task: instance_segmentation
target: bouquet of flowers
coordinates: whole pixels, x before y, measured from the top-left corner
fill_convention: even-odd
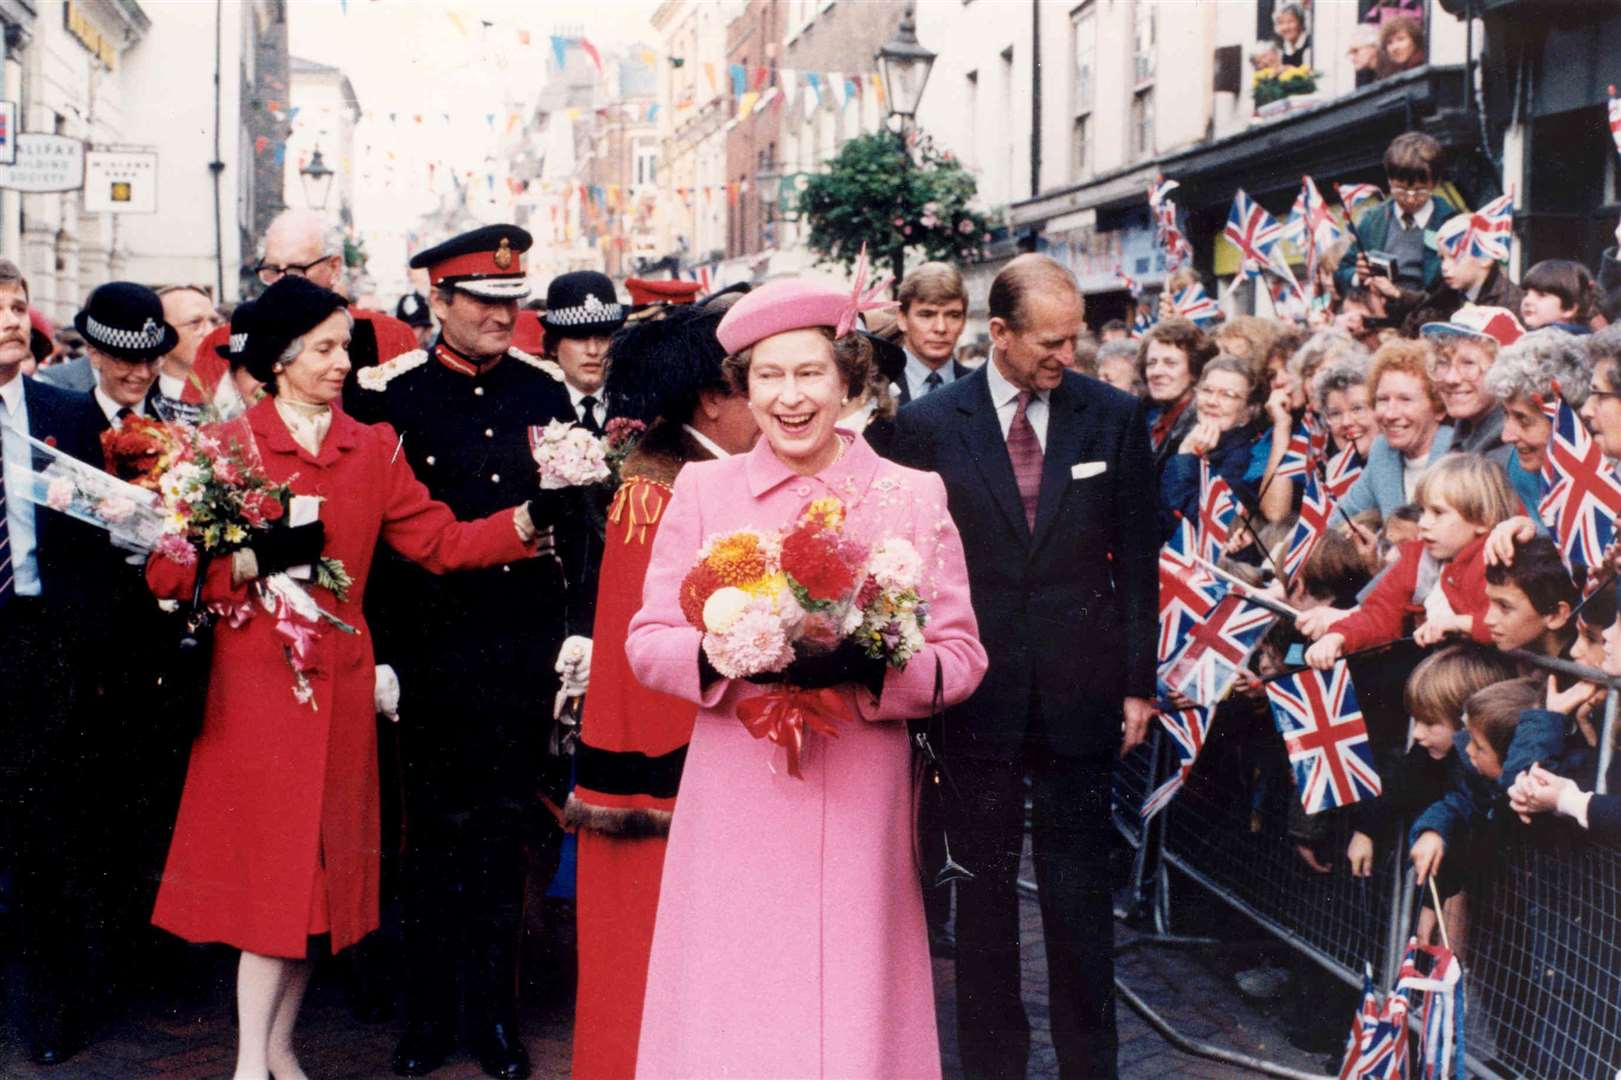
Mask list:
[[[843,695],[831,689],[807,691],[764,677],[784,673],[797,657],[830,651],[850,642],[866,655],[902,670],[921,647],[928,608],[919,594],[923,561],[910,541],[892,536],[869,548],[844,534],[845,508],[840,499],[829,497],[809,502],[789,528],[771,534],[748,528],[708,539],[679,588],[680,606],[689,623],[702,632],[702,649],[710,664],[724,677],[779,683],[764,696],[739,705],[739,716],[754,735],[786,748],[789,775],[800,776],[798,761],[806,727],[831,736],[838,734],[833,721],[849,718]]]
[[[272,481],[239,440],[228,440],[199,428],[168,426],[169,443],[157,450],[156,462],[142,478],[154,483],[167,517],[165,531],[156,544],[156,553],[183,566],[195,565],[199,556],[228,555],[253,543],[254,534],[268,530],[287,515],[293,497],[289,483]],[[319,605],[296,579],[283,571],[255,581],[252,596],[275,621],[275,632],[282,638],[284,654],[294,676],[293,696],[302,704],[314,704],[308,675],[315,667],[314,647],[324,623],[350,634],[357,630]],[[325,556],[313,567],[313,583],[333,593],[341,603],[346,601],[352,582],[341,560]],[[135,471],[153,452],[134,440],[130,443],[131,458],[121,463],[114,457],[118,444],[108,447],[112,468]],[[217,611],[237,627],[253,615],[252,603]],[[150,430],[144,434],[160,444],[164,436]]]
[[[157,496],[59,450],[51,440],[19,439],[17,446],[8,445],[5,454],[8,489],[21,497],[108,532],[117,546],[143,555],[151,551],[165,532],[167,516]]]
[[[547,490],[606,483],[612,479],[606,442],[588,430],[575,424],[554,420],[543,426],[533,426],[529,429],[531,453],[539,469],[541,487]]]

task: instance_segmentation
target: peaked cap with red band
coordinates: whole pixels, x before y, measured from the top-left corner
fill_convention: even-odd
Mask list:
[[[625,284],[633,304],[640,305],[664,302],[680,304],[693,302],[702,287],[700,282],[663,279],[658,280],[627,278]]]
[[[533,244],[532,237],[525,229],[511,225],[489,225],[463,233],[414,256],[409,264],[412,269],[427,269],[431,285],[455,288],[481,299],[496,301],[521,300],[530,294],[523,257]]]

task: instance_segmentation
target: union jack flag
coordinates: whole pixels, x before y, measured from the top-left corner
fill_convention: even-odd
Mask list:
[[[1126,288],[1133,299],[1140,297],[1142,292],[1140,284],[1130,275],[1125,272],[1123,268],[1117,265],[1116,269],[1116,273],[1122,284]]]
[[[1615,517],[1621,509],[1621,481],[1606,463],[1601,450],[1575,412],[1559,395],[1549,395],[1541,404],[1552,425],[1541,477],[1542,497],[1538,513],[1552,533],[1568,563],[1595,566],[1602,564],[1604,554],[1615,535]]]
[[[1512,238],[1513,212],[1513,199],[1511,194],[1505,194],[1471,213],[1457,215],[1444,223],[1437,232],[1436,241],[1438,249],[1454,259],[1464,255],[1488,261],[1505,262],[1510,258],[1509,244]]]
[[[1174,295],[1173,304],[1178,315],[1202,326],[1218,321],[1223,317],[1219,304],[1206,293],[1201,283],[1195,282]]]
[[[1191,629],[1208,617],[1225,590],[1197,561],[1195,528],[1184,518],[1161,550],[1159,558],[1159,616],[1160,634],[1157,660],[1162,664],[1180,649]]]
[[[1292,532],[1282,560],[1282,569],[1286,578],[1292,581],[1306,563],[1327,530],[1334,500],[1324,494],[1315,474],[1309,471],[1306,475],[1301,506],[1296,524]]]
[[[1456,956],[1446,947],[1420,944],[1411,938],[1399,972],[1395,998],[1408,991],[1417,993],[1422,1004],[1420,1035],[1424,1080],[1465,1080],[1465,1010],[1461,966]]]
[[[1608,120],[1611,133],[1617,152],[1621,154],[1621,98],[1616,95],[1615,88],[1612,84],[1609,88],[1608,109]]]
[[[1247,601],[1235,593],[1226,592],[1207,619],[1193,628],[1179,652],[1159,669],[1159,683],[1166,697],[1178,692],[1196,704],[1213,707],[1227,695],[1239,673],[1248,663],[1255,649],[1277,618],[1271,611]]]
[[[1264,684],[1276,726],[1283,737],[1305,814],[1311,815],[1379,795],[1382,787],[1373,765],[1366,727],[1345,661],[1340,660],[1327,676],[1313,669],[1303,670]]]
[[[1233,524],[1238,512],[1238,503],[1228,482],[1218,474],[1212,478],[1207,460],[1201,458],[1200,465],[1201,491],[1195,550],[1199,557],[1210,563],[1217,563],[1222,556],[1224,547],[1231,534]]]
[[[1250,278],[1259,277],[1265,267],[1275,267],[1284,230],[1263,207],[1253,201],[1242,188],[1236,192],[1223,235],[1239,250],[1243,273]]]
[[[1131,331],[1132,337],[1140,337],[1153,327],[1156,321],[1153,317],[1152,308],[1147,305],[1138,305],[1133,320]]]
[[[1150,186],[1148,200],[1155,216],[1158,240],[1165,254],[1167,269],[1173,269],[1192,256],[1192,251],[1178,225],[1176,204],[1167,196],[1180,185],[1157,174]]]
[[[1345,209],[1348,220],[1353,222],[1363,206],[1373,201],[1383,201],[1385,196],[1382,190],[1373,184],[1358,183],[1354,184],[1336,184],[1335,188]]]
[[[1207,738],[1211,723],[1211,710],[1204,707],[1177,709],[1162,704],[1156,715],[1169,736],[1178,759],[1177,770],[1146,798],[1141,809],[1141,819],[1146,821],[1166,806],[1187,779]]]
[[[1286,228],[1290,236],[1310,253],[1326,250],[1343,237],[1344,231],[1334,218],[1326,201],[1310,176],[1304,176],[1300,193],[1292,207]]]
[[[1314,461],[1311,432],[1303,419],[1295,422],[1291,432],[1290,439],[1284,455],[1280,461],[1275,474],[1276,478],[1291,478],[1304,475],[1311,471]]]
[[[1329,498],[1336,502],[1343,498],[1353,485],[1363,470],[1365,463],[1354,445],[1349,445],[1328,461],[1325,474],[1325,491]]]
[[[1406,1028],[1408,1003],[1400,993],[1390,994],[1381,1009],[1370,971],[1365,969],[1363,998],[1352,1026],[1338,1080],[1407,1080],[1409,1064],[1407,1049]]]

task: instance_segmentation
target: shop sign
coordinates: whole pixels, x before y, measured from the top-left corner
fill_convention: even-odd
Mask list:
[[[0,188],[32,193],[64,192],[82,189],[85,172],[85,145],[81,140],[61,135],[37,133],[20,133],[15,135],[15,161],[10,165],[0,165]]]
[[[85,154],[84,210],[93,213],[125,213],[148,214],[157,211],[157,176],[158,154],[151,150],[95,150]]]

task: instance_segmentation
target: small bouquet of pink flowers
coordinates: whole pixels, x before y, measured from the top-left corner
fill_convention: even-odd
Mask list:
[[[927,607],[919,594],[923,564],[914,546],[902,537],[887,537],[869,548],[845,534],[845,507],[839,499],[830,497],[809,502],[791,526],[775,534],[746,529],[708,539],[680,587],[680,604],[688,622],[702,632],[702,648],[709,663],[724,677],[759,680],[786,672],[797,657],[829,652],[848,644],[870,657],[901,670],[922,646]],[[844,696],[831,688],[804,690],[775,679],[778,684],[761,697],[742,702],[738,715],[756,737],[766,738],[788,750],[788,774],[799,777],[798,760],[806,728],[836,736],[835,720],[849,719]]]
[[[531,426],[529,430],[531,453],[539,469],[541,488],[548,490],[605,483],[612,479],[604,440],[582,427],[555,419],[543,426]]]

